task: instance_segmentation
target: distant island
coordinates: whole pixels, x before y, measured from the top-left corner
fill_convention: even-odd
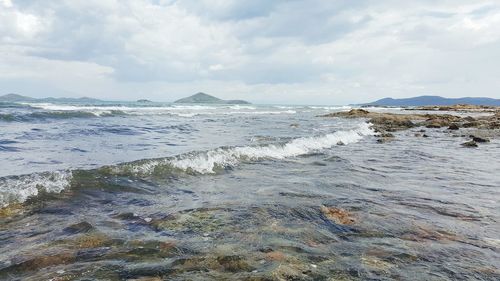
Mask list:
[[[0,102],[66,102],[89,103],[93,103],[102,102],[102,100],[91,98],[86,97],[76,98],[55,98],[51,97],[45,98],[34,98],[10,93],[12,94],[8,94],[1,96],[0,97]]]
[[[81,103],[96,103],[105,102],[102,100],[86,97],[76,98],[55,98],[51,97],[45,98],[34,98],[17,94],[10,93],[2,96],[0,96],[0,102],[32,102],[36,103],[51,102]],[[175,101],[174,103],[193,103],[216,104],[250,104],[249,102],[242,100],[224,100],[201,92],[191,96],[181,99]],[[153,103],[153,101],[146,99],[140,99],[135,102],[142,103]]]
[[[460,104],[478,105],[489,106],[500,106],[500,99],[478,97],[450,98],[446,98],[438,96],[420,96],[416,97],[398,99],[388,98],[384,98],[370,103],[362,104],[362,106],[434,106],[446,106]]]
[[[223,100],[213,96],[201,92],[191,96],[177,100],[173,103],[196,103],[215,104],[250,104],[249,102],[242,100]]]

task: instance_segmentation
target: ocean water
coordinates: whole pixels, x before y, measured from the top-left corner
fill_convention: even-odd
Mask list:
[[[317,117],[326,113],[351,109],[347,106],[210,105],[179,105],[164,103],[109,103],[95,104],[0,103],[0,207],[4,207],[0,213],[0,280],[123,280],[150,277],[169,280],[499,280],[500,271],[500,142],[495,140],[476,149],[461,148],[463,139],[441,129],[426,129],[427,139],[413,136],[420,128],[396,133],[396,141],[384,144],[377,143],[375,133],[365,120]],[[348,213],[348,222],[334,220],[324,211],[330,208]],[[399,112],[403,109],[371,109]]]

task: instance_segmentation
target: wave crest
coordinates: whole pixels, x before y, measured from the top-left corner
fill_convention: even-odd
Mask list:
[[[339,143],[346,144],[354,143],[359,141],[365,136],[375,134],[368,123],[363,123],[357,128],[352,130],[340,131],[321,136],[298,138],[283,144],[274,144],[259,146],[225,147],[215,149],[203,152],[197,152],[180,155],[175,157],[149,160],[144,160],[105,168],[107,171],[116,174],[150,175],[162,173],[161,171],[168,171],[179,170],[190,173],[201,174],[213,174],[222,169],[236,166],[242,162],[269,159],[275,159],[279,160],[308,154],[335,146]]]
[[[58,193],[70,186],[73,176],[71,171],[54,171],[56,172],[36,173],[27,175],[6,177],[0,178],[0,207],[5,207],[13,202],[17,202],[21,203],[26,201],[28,198],[36,196],[41,192]]]

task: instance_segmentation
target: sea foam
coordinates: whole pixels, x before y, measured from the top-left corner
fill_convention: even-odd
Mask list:
[[[217,170],[236,166],[241,163],[247,161],[254,161],[268,159],[275,159],[277,160],[304,155],[330,148],[340,143],[347,145],[348,144],[360,141],[364,136],[373,135],[374,131],[370,128],[370,124],[366,123],[362,123],[355,129],[343,131],[338,131],[328,134],[319,136],[298,138],[282,144],[273,144],[257,146],[223,147],[201,152],[193,152],[173,157],[128,163],[115,166],[111,170],[118,174],[127,173],[131,173],[137,175],[148,175],[157,173],[157,170],[170,170],[175,169],[184,171],[189,173],[204,174],[215,174]]]
[[[54,171],[56,172],[36,173],[27,175],[15,176],[0,178],[0,207],[4,207],[13,202],[17,202],[21,203],[27,200],[28,198],[36,196],[41,192],[58,193],[69,187],[72,179],[72,171]]]

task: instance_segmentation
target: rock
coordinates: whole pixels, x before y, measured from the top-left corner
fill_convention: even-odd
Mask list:
[[[265,256],[266,260],[275,261],[281,261],[285,260],[285,256],[282,252],[276,251],[267,252]]]
[[[117,215],[116,215],[112,217],[118,219],[123,220],[135,220],[139,219],[139,216],[137,214],[130,212],[126,213],[121,213]]]
[[[18,203],[14,203],[4,207],[0,208],[0,218],[5,218],[14,216],[23,212],[24,209],[22,204]]]
[[[350,225],[354,223],[355,221],[351,214],[345,210],[339,208],[322,206],[321,208],[321,212],[330,220],[336,223],[337,224],[346,225]]]
[[[338,141],[340,142],[336,142],[338,143],[336,144],[340,146],[345,145],[342,141]]]
[[[293,128],[298,128],[299,126],[299,124],[298,123],[294,123],[289,126]]]
[[[345,112],[336,112],[321,116],[322,117],[362,118],[366,118],[372,126],[373,130],[378,133],[380,138],[377,142],[382,143],[390,141],[390,138],[383,138],[384,134],[397,131],[404,130],[415,127],[440,128],[445,127],[452,131],[462,128],[476,128],[482,131],[488,130],[488,136],[496,137],[500,136],[500,132],[496,130],[500,128],[500,107],[490,108],[484,108],[480,107],[474,112],[489,113],[489,115],[482,115],[474,118],[469,116],[465,117],[449,114],[413,114],[372,112],[362,109],[355,109]],[[467,108],[466,104],[455,108]],[[423,133],[426,131],[422,129],[417,133]]]
[[[48,268],[54,266],[67,264],[75,262],[75,255],[72,253],[59,253],[59,254],[39,256],[33,257],[32,258],[20,263],[13,266],[11,266],[17,270],[15,271],[34,271],[43,268]]]
[[[414,136],[416,137],[420,137],[423,136],[419,133],[415,133]]]
[[[381,138],[377,139],[377,142],[380,143],[385,143],[389,142],[393,140],[393,138]]]
[[[382,115],[373,117],[368,121],[373,124],[374,124],[377,129],[383,131],[391,132],[408,129],[417,126],[410,120],[412,119],[405,115],[400,116],[396,114],[392,115]]]
[[[96,233],[91,233],[77,238],[74,242],[74,246],[81,249],[86,248],[97,248],[102,247],[109,246],[112,244],[112,240],[108,237],[102,234]]]
[[[470,136],[474,142],[479,143],[483,143],[490,142],[490,140],[485,138],[478,137],[473,135]]]
[[[69,234],[86,233],[92,231],[94,228],[91,224],[85,221],[79,223],[71,225],[63,229],[63,231]]]
[[[481,123],[477,122],[467,122],[469,123],[464,123],[463,126],[464,128],[468,128],[480,126],[478,125]]]
[[[443,124],[439,123],[432,123],[427,125],[426,124],[426,128],[439,128],[443,127]]]
[[[247,271],[252,271],[253,269],[242,257],[238,256],[225,256],[221,257],[218,257],[217,260],[220,265],[224,268],[224,270],[232,272]]]
[[[394,138],[394,135],[390,133],[383,133],[379,135],[381,136],[379,137],[388,138]]]
[[[478,147],[477,143],[474,141],[470,141],[460,144],[465,147]]]
[[[423,134],[422,137],[426,138],[430,137],[426,134]]]

